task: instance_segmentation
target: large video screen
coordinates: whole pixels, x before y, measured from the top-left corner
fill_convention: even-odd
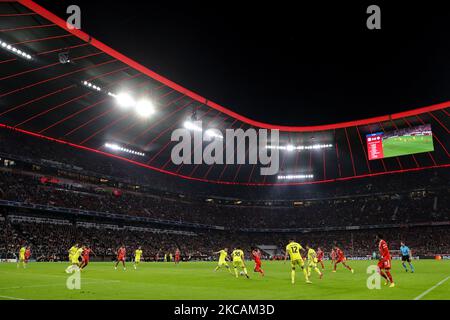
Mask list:
[[[433,138],[430,124],[427,124],[419,126],[388,132],[379,132],[366,135],[369,160],[373,160],[398,156],[434,151]]]

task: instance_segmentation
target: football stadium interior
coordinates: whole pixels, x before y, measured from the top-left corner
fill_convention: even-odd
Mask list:
[[[25,244],[31,247],[31,260],[43,263],[28,266],[30,272],[52,272],[57,274],[66,267],[51,262],[67,262],[67,250],[76,243],[88,245],[95,253],[92,259],[105,273],[111,272],[118,246],[126,245],[129,259],[137,248],[142,247],[144,260],[155,278],[164,271],[164,263],[179,249],[182,263],[193,265],[183,270],[178,281],[173,268],[169,271],[173,287],[163,287],[149,295],[110,296],[105,287],[94,296],[82,296],[77,298],[186,298],[175,290],[177,281],[181,282],[191,268],[207,269],[208,277],[215,265],[198,261],[216,261],[218,249],[239,247],[250,258],[253,248],[259,248],[268,270],[280,277],[273,280],[290,284],[290,267],[276,262],[284,258],[287,241],[294,238],[314,248],[321,247],[327,260],[334,245],[341,247],[349,259],[369,261],[378,249],[374,235],[385,234],[394,258],[400,258],[400,242],[405,240],[421,263],[445,263],[450,255],[450,138],[450,102],[368,119],[315,126],[282,126],[258,122],[213,102],[161,76],[78,29],[70,29],[63,20],[31,1],[0,2],[0,260],[16,262],[20,247]],[[225,129],[259,132],[260,129],[279,130],[279,144],[274,148],[269,135],[267,151],[280,154],[278,174],[262,175],[263,163],[249,161],[253,146],[249,138],[237,141],[236,149],[242,148],[246,161],[234,163],[238,156],[225,151]],[[189,148],[191,163],[174,164],[172,152],[177,142],[171,139],[173,131],[182,127],[195,134],[206,135],[220,144],[224,163],[194,162],[194,156],[210,142],[204,141]],[[72,293],[55,292],[46,296],[50,284],[43,282],[26,291],[2,289],[15,286],[13,275],[8,281],[6,275],[23,271],[0,263],[0,297],[45,298],[75,298]],[[371,138],[378,135],[391,142],[383,157],[371,156]],[[248,298],[237,295],[233,285],[216,296],[193,288],[194,298]],[[283,296],[273,290],[268,274],[260,298],[306,298],[299,293]],[[416,284],[415,292],[393,291],[392,297],[412,299],[432,284],[424,282]],[[356,295],[334,292],[329,297],[367,298],[362,294]],[[432,298],[450,298],[443,287]],[[432,148],[412,145],[428,139]],[[324,298],[319,291],[310,291],[310,298]],[[436,282],[445,275],[445,268],[436,272]],[[113,278],[109,284],[127,280]],[[365,262],[358,267],[365,275]],[[100,278],[103,271],[97,269],[95,277]],[[397,272],[404,272],[398,261]],[[409,144],[401,150],[395,149],[403,144]],[[207,278],[213,287],[216,280]]]

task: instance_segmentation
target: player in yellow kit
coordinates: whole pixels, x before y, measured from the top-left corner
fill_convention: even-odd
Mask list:
[[[79,248],[78,249],[79,244],[77,243],[71,247],[68,251],[69,255],[69,262],[71,265],[72,261],[72,258],[75,253],[76,253]]]
[[[224,249],[213,253],[215,254],[219,254],[219,259],[218,264],[214,270],[215,272],[221,268],[224,267],[232,274],[231,270],[227,262],[228,258],[228,248],[224,248]]]
[[[71,264],[70,266],[66,268],[66,273],[71,273],[74,271],[80,271],[79,266],[80,266],[80,262],[79,259],[82,254],[85,247],[83,246],[84,247],[77,248],[77,250],[72,253],[71,258]]]
[[[19,259],[17,264],[17,268],[21,267],[20,266],[21,263],[24,269],[25,268],[26,268],[25,258],[26,246],[22,246],[19,251]]]
[[[304,266],[304,262],[300,252],[302,250],[304,250],[302,246],[298,243],[293,240],[289,240],[289,244],[286,246],[285,261],[287,260],[287,256],[289,255],[290,257],[292,270],[291,271],[291,281],[293,285],[295,282],[295,271],[296,265],[299,265],[303,271],[305,277],[306,283],[310,283],[306,268]]]
[[[140,246],[139,246],[137,250],[135,251],[134,268],[136,270],[138,265],[139,265],[141,258],[143,252]]]
[[[245,264],[244,259],[244,253],[241,249],[235,248],[232,253],[231,255],[232,257],[232,262],[234,269],[236,278],[238,278],[238,274],[237,267],[240,267],[243,271],[246,277],[249,278]]]
[[[308,270],[308,278],[311,274],[311,270],[313,270],[319,274],[319,278],[322,279],[323,275],[323,273],[318,269],[317,264],[318,262],[317,255],[316,251],[307,244],[306,246],[305,246],[307,250]]]

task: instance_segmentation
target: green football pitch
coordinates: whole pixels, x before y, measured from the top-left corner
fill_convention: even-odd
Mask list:
[[[383,153],[385,158],[389,157],[426,152],[434,151],[432,136],[404,136],[400,137],[390,138],[383,140]]]
[[[126,271],[114,269],[111,263],[92,263],[81,274],[80,289],[69,290],[66,285],[68,275],[64,271],[67,263],[30,263],[27,269],[17,268],[15,263],[0,263],[0,299],[138,299],[215,299],[219,300],[236,299],[240,300],[257,299],[414,299],[450,299],[450,261],[421,260],[414,262],[416,273],[412,274],[403,270],[400,261],[393,261],[393,276],[397,287],[389,288],[382,285],[380,289],[368,290],[367,285],[367,267],[374,264],[374,261],[349,261],[349,265],[355,269],[354,275],[339,265],[336,273],[331,273],[330,261],[325,261],[324,277],[321,281],[314,272],[311,277],[313,284],[305,284],[302,272],[297,272],[297,281],[295,285],[290,284],[290,264],[281,262],[262,262],[267,276],[261,277],[250,269],[253,263],[248,263],[251,279],[241,276],[237,279],[225,270],[213,271],[216,264],[212,262],[189,262],[176,265],[172,263],[142,263],[136,271],[130,263]]]

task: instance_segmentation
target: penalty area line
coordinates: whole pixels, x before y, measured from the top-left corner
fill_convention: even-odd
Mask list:
[[[421,294],[415,298],[413,299],[415,300],[419,300],[436,288],[446,282],[450,277],[450,276],[447,276],[446,278],[442,280],[432,287],[425,291]]]
[[[0,290],[10,290],[28,288],[36,288],[49,287],[53,287],[64,286],[65,284],[58,283],[54,283],[52,284],[30,285],[26,286],[22,286],[4,287],[0,287]],[[83,281],[83,279],[82,278],[81,284],[83,285],[87,285],[105,283],[116,283],[121,282],[118,280],[114,280],[94,281]]]
[[[26,300],[24,299],[15,297],[7,296],[0,295],[0,299],[1,298],[12,300]]]

